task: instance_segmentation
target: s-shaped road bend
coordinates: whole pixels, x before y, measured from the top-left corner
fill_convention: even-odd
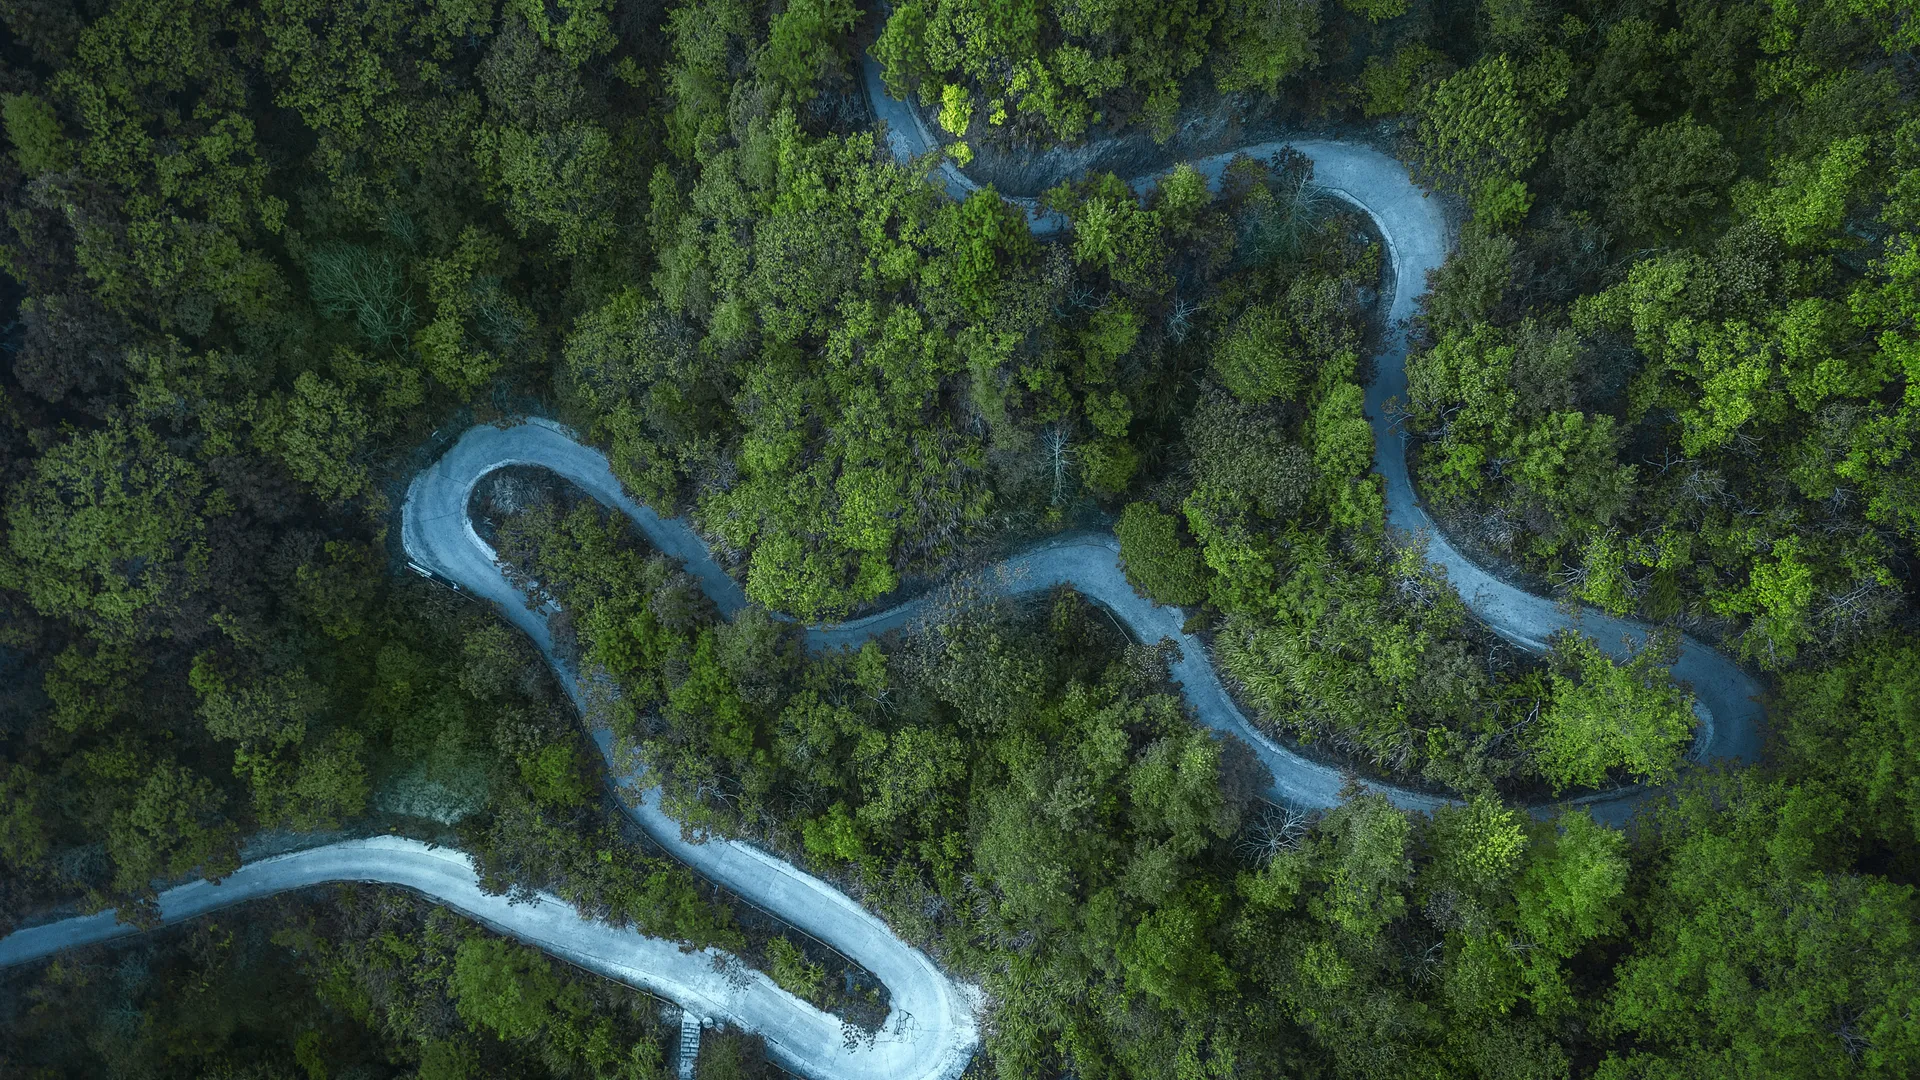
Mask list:
[[[979,991],[948,976],[842,891],[746,844],[718,839],[689,844],[639,773],[619,781],[636,796],[630,811],[648,834],[699,872],[827,943],[875,973],[891,990],[892,1012],[876,1037],[849,1045],[837,1020],[787,994],[758,973],[730,977],[715,971],[713,956],[580,917],[554,896],[519,906],[481,892],[467,856],[408,840],[379,838],[338,843],[250,863],[218,885],[200,881],[165,891],[159,901],[168,923],[284,890],[333,881],[377,881],[411,888],[547,952],[763,1035],[772,1054],[790,1071],[818,1079],[952,1080],[964,1069],[978,1042]],[[1504,582],[1469,561],[1439,533],[1412,489],[1402,436],[1392,428],[1387,402],[1405,397],[1406,326],[1428,276],[1445,259],[1450,240],[1445,216],[1398,162],[1370,148],[1332,140],[1264,142],[1192,162],[1215,186],[1233,156],[1268,157],[1289,146],[1314,161],[1314,183],[1369,215],[1386,243],[1394,280],[1375,376],[1366,396],[1390,525],[1422,546],[1480,620],[1514,643],[1537,651],[1560,628],[1578,628],[1617,656],[1646,640],[1646,626],[1591,611],[1572,612]],[[581,686],[556,655],[546,621],[504,577],[466,511],[473,486],[490,472],[516,463],[546,467],[629,517],[663,553],[681,560],[728,617],[745,605],[745,597],[686,521],[663,518],[626,495],[604,457],[550,421],[534,418],[509,427],[476,426],[413,481],[402,512],[403,545],[413,561],[493,604],[538,645],[587,716]],[[1200,640],[1182,631],[1183,612],[1144,600],[1126,581],[1111,537],[1080,536],[1043,544],[1001,562],[988,584],[1013,594],[1068,584],[1109,609],[1141,640],[1172,639],[1181,651],[1171,670],[1198,721],[1246,740],[1273,775],[1269,797],[1304,809],[1333,806],[1350,777],[1337,767],[1309,760],[1264,736],[1242,715],[1220,681]],[[1753,761],[1759,752],[1760,688],[1737,664],[1688,637],[1673,670],[1699,698],[1694,760]],[[36,926],[0,940],[0,967],[133,932],[106,913]],[[893,156],[906,161],[937,149],[916,110],[886,95],[875,62],[868,58],[862,75]],[[807,630],[813,648],[852,645],[919,619],[925,604],[917,599],[859,621]],[[1631,815],[1648,792],[1626,788],[1581,798],[1599,818],[1617,822]],[[1446,797],[1363,781],[1403,808],[1431,811]],[[950,194],[964,199],[976,185],[947,161],[934,174]],[[1066,222],[1018,198],[1038,236],[1058,233]],[[620,776],[610,733],[602,728],[594,736]],[[1157,177],[1144,177],[1133,185],[1143,192]]]
[[[1280,140],[1254,144],[1190,162],[1217,191],[1227,165],[1241,155],[1264,160],[1290,147],[1312,160],[1314,184],[1369,216],[1386,245],[1394,286],[1365,403],[1375,442],[1375,468],[1383,478],[1387,524],[1421,547],[1429,562],[1443,569],[1471,612],[1499,635],[1530,651],[1543,651],[1554,632],[1571,628],[1586,634],[1617,659],[1646,642],[1647,626],[1588,609],[1573,611],[1507,583],[1467,559],[1438,531],[1410,483],[1404,434],[1394,428],[1389,402],[1406,400],[1407,329],[1430,274],[1443,263],[1452,243],[1442,208],[1413,182],[1404,164],[1363,145],[1329,140]],[[1183,659],[1173,670],[1200,721],[1248,740],[1276,778],[1272,796],[1302,807],[1330,807],[1337,799],[1341,777],[1336,771],[1293,754],[1253,729],[1223,690],[1199,640],[1177,632],[1180,618],[1133,595],[1118,568],[1111,540],[1082,542],[1089,550],[1062,578],[1113,609],[1146,641],[1167,635],[1180,643]],[[1690,637],[1683,637],[1673,676],[1693,687],[1699,722],[1690,756],[1694,761],[1754,761],[1760,753],[1761,689],[1752,677],[1723,655]],[[864,59],[863,80],[874,115],[885,124],[885,145],[900,160],[919,158],[939,148],[918,110],[886,93],[879,64],[870,56]],[[1642,787],[1624,787],[1571,800],[1589,807],[1596,817],[1616,824],[1629,817],[1652,792]],[[1042,210],[1032,198],[1016,198],[1036,235],[1056,234],[1068,224],[1057,212]],[[932,174],[954,199],[968,198],[978,185],[944,158]],[[1446,798],[1367,782],[1403,808],[1430,810]],[[1144,195],[1163,173],[1132,180],[1133,190]],[[1056,565],[1062,557],[1038,552],[1017,557]]]

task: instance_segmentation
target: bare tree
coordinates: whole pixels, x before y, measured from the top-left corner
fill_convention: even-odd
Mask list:
[[[332,318],[351,319],[370,343],[382,346],[407,333],[415,320],[416,312],[406,290],[402,264],[391,252],[346,244],[334,244],[311,251],[306,261],[310,293],[316,307]]]
[[[1901,598],[1900,589],[1875,581],[1857,582],[1845,593],[1829,592],[1824,599],[1818,618],[1837,637],[1852,637],[1885,620],[1898,608]]]
[[[1175,296],[1173,308],[1167,319],[1167,331],[1169,338],[1177,344],[1185,341],[1192,329],[1192,319],[1200,309],[1201,305],[1183,297]]]
[[[1263,866],[1279,855],[1297,851],[1317,818],[1317,814],[1288,805],[1261,800],[1261,804],[1244,831],[1237,845],[1238,852],[1255,866]]]
[[[1066,498],[1070,475],[1068,469],[1073,453],[1069,435],[1064,425],[1057,423],[1047,428],[1042,441],[1042,448],[1052,472],[1052,487],[1051,504],[1058,507]]]

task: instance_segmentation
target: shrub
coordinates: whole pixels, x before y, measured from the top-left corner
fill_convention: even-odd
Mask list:
[[[1205,573],[1198,550],[1180,543],[1177,518],[1145,503],[1132,503],[1124,510],[1115,530],[1121,545],[1121,563],[1130,581],[1144,594],[1157,602],[1184,606],[1196,604],[1206,595]]]

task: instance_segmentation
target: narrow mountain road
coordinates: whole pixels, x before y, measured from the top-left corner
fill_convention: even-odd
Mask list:
[[[1431,197],[1414,184],[1404,164],[1366,146],[1326,140],[1280,141],[1254,144],[1191,162],[1217,190],[1228,162],[1241,155],[1264,160],[1289,147],[1312,159],[1315,185],[1368,215],[1384,240],[1394,280],[1373,382],[1366,390],[1366,409],[1375,437],[1375,469],[1383,476],[1388,524],[1421,546],[1429,562],[1443,569],[1471,612],[1498,635],[1538,653],[1556,631],[1572,628],[1590,636],[1611,655],[1624,658],[1649,635],[1646,625],[1583,608],[1573,611],[1507,583],[1470,561],[1438,531],[1411,484],[1404,434],[1394,429],[1389,402],[1406,398],[1407,325],[1426,289],[1427,276],[1443,263],[1452,244],[1445,216]],[[1690,637],[1684,637],[1673,675],[1694,689],[1699,723],[1690,757],[1697,762],[1757,760],[1761,747],[1761,686],[1730,659]],[[1200,718],[1213,727],[1249,735],[1276,777],[1275,794],[1303,806],[1328,805],[1316,768],[1276,748],[1250,728],[1218,686],[1210,668],[1198,683],[1177,669]],[[874,115],[884,124],[886,145],[897,159],[916,158],[938,150],[938,143],[915,108],[886,94],[879,65],[869,56],[864,59],[863,80]],[[1633,787],[1583,796],[1571,801],[1589,806],[1596,817],[1616,824],[1630,816],[1652,792]],[[978,187],[949,161],[942,161],[934,175],[954,199],[965,199]],[[1027,209],[1035,235],[1053,234],[1067,226],[1059,214],[1040,210],[1033,199],[1014,199]],[[1378,786],[1402,807],[1426,809],[1439,800],[1426,795]],[[1162,174],[1132,180],[1134,190],[1144,195]],[[1180,640],[1189,662],[1197,656],[1197,641]]]
[[[288,889],[332,881],[376,881],[408,887],[553,954],[679,1002],[693,1014],[726,1020],[762,1034],[782,1065],[808,1078],[950,1080],[964,1069],[978,1043],[978,991],[956,981],[837,889],[746,844],[730,841],[686,842],[641,774],[623,774],[608,730],[596,728],[596,740],[634,799],[631,814],[652,837],[703,874],[838,949],[879,976],[892,993],[892,1013],[873,1040],[845,1040],[839,1022],[780,990],[759,973],[730,977],[714,970],[713,956],[581,918],[552,896],[527,906],[482,894],[466,856],[398,838],[350,841],[250,863],[218,885],[197,881],[162,893],[162,916],[170,922]],[[1289,145],[1314,160],[1316,183],[1369,215],[1387,244],[1394,280],[1376,379],[1366,395],[1390,525],[1415,539],[1460,592],[1473,613],[1508,640],[1537,651],[1556,630],[1575,627],[1618,656],[1646,638],[1646,626],[1588,611],[1571,612],[1500,580],[1469,561],[1436,530],[1410,484],[1403,438],[1390,426],[1387,401],[1405,396],[1406,326],[1430,272],[1443,261],[1450,243],[1445,218],[1399,163],[1364,146],[1310,140],[1264,143],[1193,162],[1215,185],[1234,155],[1266,157]],[[745,597],[685,521],[663,518],[625,494],[604,457],[550,421],[535,419],[507,427],[475,427],[413,481],[402,514],[403,544],[414,562],[492,604],[536,642],[592,724],[579,682],[556,657],[546,621],[504,577],[466,512],[472,488],[485,474],[516,463],[546,467],[632,519],[661,551],[684,562],[726,616],[745,606]],[[1269,797],[1308,809],[1335,805],[1346,778],[1341,770],[1303,758],[1259,733],[1235,707],[1198,638],[1182,632],[1184,613],[1143,599],[1127,584],[1110,536],[1077,536],[1050,542],[1009,558],[981,578],[985,585],[1014,595],[1067,583],[1102,604],[1142,640],[1172,639],[1182,653],[1171,669],[1198,720],[1250,743],[1273,777]],[[1759,687],[1736,664],[1688,638],[1674,670],[1698,695],[1702,721],[1693,752],[1697,760],[1753,760],[1759,751]],[[0,939],[0,967],[132,932],[105,914],[45,924]],[[891,153],[904,160],[934,150],[934,140],[914,110],[886,96],[870,57],[863,75]],[[920,618],[927,601],[916,600],[856,622],[808,629],[808,643],[817,649],[852,645]],[[1582,798],[1601,818],[1618,822],[1633,812],[1648,792],[1625,789]],[[1367,782],[1402,807],[1431,811],[1444,797]],[[950,193],[963,199],[975,185],[945,161],[934,174]],[[1067,222],[1018,199],[1039,235],[1060,232]]]
[[[542,892],[532,904],[483,893],[467,855],[404,838],[377,837],[328,845],[248,863],[218,884],[201,881],[166,890],[160,900],[163,921],[171,923],[290,890],[333,882],[373,882],[407,888],[559,958],[674,1001],[694,1017],[720,1017],[763,1035],[774,1054],[790,1069],[816,1080],[834,1078],[950,1080],[962,1072],[977,1042],[971,991],[952,983],[845,897],[828,906],[844,943],[882,934],[905,965],[879,971],[894,991],[895,1008],[884,1031],[850,1051],[840,1021],[791,996],[758,971],[715,968],[722,956],[712,949],[684,953],[677,943],[580,917],[566,901]],[[137,934],[110,911],[17,931],[0,941],[0,967],[29,962],[63,949]],[[812,908],[819,900],[804,887],[771,890],[755,899],[772,907]]]

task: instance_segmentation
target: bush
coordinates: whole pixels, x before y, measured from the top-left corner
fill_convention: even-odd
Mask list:
[[[1206,578],[1199,551],[1180,542],[1177,518],[1145,503],[1132,503],[1124,510],[1116,527],[1116,534],[1120,542],[1122,564],[1129,579],[1142,593],[1157,602],[1185,606],[1196,604],[1206,595]]]
[[[819,1005],[823,998],[826,974],[823,964],[809,962],[800,948],[783,936],[771,938],[766,946],[767,970],[777,985],[803,1000]]]
[[[1678,639],[1669,631],[1658,634],[1628,660],[1615,663],[1590,637],[1564,630],[1553,637],[1553,701],[1531,734],[1539,770],[1559,792],[1569,787],[1602,785],[1611,769],[1622,768],[1637,780],[1660,785],[1672,780],[1695,723],[1690,692],[1672,683],[1670,666],[1678,653]]]
[[[1212,360],[1214,370],[1224,385],[1237,397],[1252,404],[1276,399],[1295,400],[1302,394],[1309,361],[1295,345],[1290,324],[1284,312],[1275,305],[1261,304],[1249,308],[1235,323],[1215,351]]]
[[[765,1040],[759,1035],[727,1028],[707,1032],[702,1038],[694,1072],[695,1080],[764,1080],[776,1074],[766,1059]]]

